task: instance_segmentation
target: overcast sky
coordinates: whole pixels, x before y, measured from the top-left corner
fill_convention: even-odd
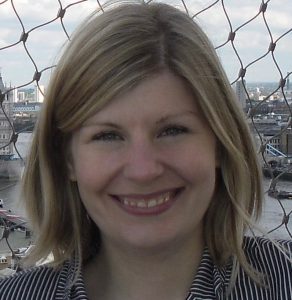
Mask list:
[[[34,67],[25,51],[22,43],[7,49],[2,48],[18,42],[21,36],[22,28],[12,8],[11,1],[0,0],[0,65],[2,76],[5,82],[17,86],[27,83],[32,79],[34,72]],[[65,42],[67,38],[61,26],[60,19],[52,23],[34,30],[29,34],[26,45],[39,70],[43,69],[52,65],[56,62],[61,47]],[[234,43],[244,66],[246,66],[267,52],[271,39],[261,14],[249,24],[238,30]],[[193,15],[213,3],[217,2],[215,6],[198,15],[195,19],[203,28],[210,38],[215,46],[220,45],[226,41],[230,30],[228,22],[223,10],[222,1],[196,0],[185,0],[189,13]],[[57,15],[60,6],[58,0],[13,0],[15,7],[23,23],[26,32],[39,25],[54,19]],[[292,28],[292,0],[269,0],[265,17],[274,41]],[[262,0],[224,0],[224,4],[232,25],[233,31],[257,14]],[[280,75],[272,59],[271,52],[264,59],[248,67],[246,78],[247,82],[262,81],[279,81]],[[98,7],[96,0],[88,0],[69,7],[63,19],[66,29],[70,35],[76,26],[91,12]],[[278,41],[274,54],[275,58],[284,76],[292,70],[292,32],[290,32]],[[230,43],[217,50],[229,78],[231,82],[237,77],[240,65]],[[50,70],[43,73],[40,83],[46,85],[51,72]],[[181,0],[165,0],[164,2],[173,4],[184,9]],[[77,1],[61,0],[63,8]]]

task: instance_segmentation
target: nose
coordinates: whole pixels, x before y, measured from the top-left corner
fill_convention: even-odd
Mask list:
[[[161,176],[164,170],[163,164],[160,158],[159,151],[152,143],[143,141],[134,144],[130,146],[127,152],[127,160],[124,166],[124,176],[128,179],[135,182],[140,183],[148,183],[154,181]]]

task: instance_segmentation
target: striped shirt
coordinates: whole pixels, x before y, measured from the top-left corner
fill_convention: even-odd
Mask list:
[[[208,300],[215,299],[224,300],[228,299],[233,300],[250,300],[292,300],[292,264],[273,243],[266,239],[260,238],[245,238],[244,249],[249,263],[257,270],[265,274],[266,286],[259,286],[249,278],[242,268],[239,269],[239,273],[231,293],[227,295],[227,288],[231,277],[232,263],[228,264],[223,267],[219,267],[214,264],[207,248],[204,250],[200,264],[188,294],[186,300]],[[45,300],[71,299],[78,300],[88,300],[82,274],[74,284],[72,284],[75,270],[73,262],[65,262],[61,269],[56,270],[46,266],[41,266],[19,272],[9,277],[0,280],[0,300],[34,300],[38,299]],[[292,241],[284,241],[280,243],[288,249],[291,259],[292,249]]]

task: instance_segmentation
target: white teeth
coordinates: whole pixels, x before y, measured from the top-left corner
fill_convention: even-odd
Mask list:
[[[163,200],[165,202],[169,201],[170,199],[170,193],[169,193],[167,194],[166,194]]]
[[[146,204],[148,204],[147,207],[154,207],[158,205],[158,200],[152,199]]]
[[[126,198],[120,198],[120,200],[123,204],[123,205],[127,206],[143,208],[152,208],[156,206],[160,205],[169,201],[171,197],[171,193],[169,192],[162,195],[157,198],[153,198],[148,200],[142,199],[137,200]]]
[[[162,202],[166,202],[170,199],[165,198],[161,198],[159,199],[158,199],[157,203],[158,205],[164,203]]]
[[[143,208],[148,206],[147,205],[145,201],[143,200],[141,200],[137,202],[137,207]]]

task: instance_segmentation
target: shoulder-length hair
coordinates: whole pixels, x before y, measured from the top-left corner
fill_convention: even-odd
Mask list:
[[[194,97],[216,137],[218,146],[217,152],[220,162],[220,169],[218,173],[216,194],[205,216],[204,234],[206,243],[215,263],[219,265],[225,264],[229,258],[234,257],[251,275],[252,271],[246,260],[242,248],[244,234],[254,218],[258,217],[261,211],[262,202],[261,172],[258,164],[257,157],[245,118],[211,43],[197,24],[186,14],[168,5],[151,3],[147,4],[132,3],[117,6],[102,13],[96,12],[87,19],[75,33],[57,65],[49,85],[40,117],[34,133],[34,137],[25,172],[23,190],[27,208],[37,239],[32,258],[35,261],[53,253],[56,266],[75,255],[83,262],[88,258],[90,249],[98,243],[98,229],[89,219],[81,202],[76,184],[69,179],[67,166],[70,159],[69,143],[72,133],[81,126],[84,121],[102,108],[105,103],[136,86],[144,80],[164,70],[169,70],[184,80],[192,90]]]

